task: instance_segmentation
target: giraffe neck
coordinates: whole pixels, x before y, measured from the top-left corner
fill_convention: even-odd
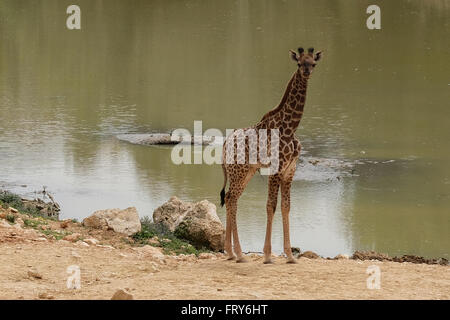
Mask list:
[[[293,75],[289,82],[280,104],[274,109],[265,114],[261,120],[257,125],[257,127],[277,128],[286,129],[287,133],[293,134],[296,130],[302,117],[306,97],[307,79],[302,77],[300,72],[298,69]]]
[[[285,91],[288,92],[286,100],[281,109],[280,112],[281,123],[280,128],[289,128],[292,134],[296,131],[302,118],[304,108],[306,99],[307,83],[308,79],[302,77],[300,72],[301,71],[297,70],[292,79],[292,86]]]

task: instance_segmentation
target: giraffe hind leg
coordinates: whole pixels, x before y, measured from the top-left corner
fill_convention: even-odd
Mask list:
[[[247,165],[246,165],[244,166],[238,167],[238,170],[229,170],[235,175],[230,175],[230,182],[229,189],[225,197],[225,202],[227,214],[226,241],[225,246],[229,248],[228,252],[231,252],[231,241],[232,239],[234,252],[236,255],[236,262],[242,262],[246,261],[242,252],[239,240],[237,225],[237,204],[238,200],[249,181],[257,170]],[[229,258],[231,258],[230,253],[229,254]]]

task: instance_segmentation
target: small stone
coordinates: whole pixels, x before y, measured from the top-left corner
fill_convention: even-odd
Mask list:
[[[65,229],[70,225],[68,224],[72,221],[70,220],[65,220],[60,222],[60,227],[64,229]]]
[[[214,254],[208,253],[200,253],[198,257],[200,258],[198,259],[210,259],[216,256],[212,255]]]
[[[94,238],[87,238],[89,239],[84,239],[84,243],[85,242],[90,245],[97,245],[99,242],[100,241]]]
[[[8,208],[10,212],[14,213],[18,213],[18,210],[12,207],[10,207]]]
[[[310,259],[318,259],[319,257],[320,256],[315,253],[311,251],[307,251],[303,253],[298,257],[304,257]]]
[[[29,270],[27,274],[28,274],[29,277],[37,279],[41,279],[43,278],[41,274],[37,271],[33,269],[32,269],[30,270]]]
[[[72,251],[71,253],[73,257],[77,258],[81,258],[81,257],[76,251]]]
[[[54,296],[51,295],[47,293],[43,292],[41,293],[39,293],[38,297],[41,299],[46,299],[50,300],[54,299]]]
[[[69,241],[74,242],[78,241],[81,236],[82,235],[78,233],[74,233],[69,235],[68,235],[63,238],[63,240],[65,240]]]
[[[112,246],[108,245],[102,245],[98,244],[96,246],[101,248],[112,249],[116,249]]]
[[[132,294],[123,289],[120,289],[116,291],[112,297],[111,300],[132,300],[134,299]]]
[[[160,242],[158,237],[156,236],[153,237],[147,241],[149,242],[147,243],[151,244],[158,245]]]
[[[349,256],[345,254],[339,254],[333,259],[338,260],[344,260],[349,259]]]
[[[160,272],[160,271],[157,264],[153,262],[152,263],[152,270],[155,272]]]
[[[44,242],[49,241],[44,237],[39,237],[34,240],[36,241],[40,241]]]
[[[80,240],[76,242],[76,245],[85,247],[89,247],[89,244],[83,241]]]

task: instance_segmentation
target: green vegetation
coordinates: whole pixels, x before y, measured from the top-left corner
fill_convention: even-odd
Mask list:
[[[203,252],[209,252],[209,250],[205,248],[196,249],[192,244],[185,240],[179,238],[166,227],[161,224],[156,224],[151,221],[149,217],[143,217],[141,221],[142,230],[134,235],[132,237],[137,245],[151,245],[157,247],[161,247],[165,254],[193,254],[197,255]],[[155,237],[159,238],[158,241],[148,241]]]
[[[40,210],[33,206],[28,206],[24,205],[22,199],[19,195],[12,193],[8,191],[0,191],[0,203],[3,208],[6,209],[10,207],[17,209],[20,213],[27,214],[34,217],[42,217]],[[51,219],[53,218],[48,218]]]
[[[14,215],[10,214],[9,213],[6,217],[6,220],[10,222],[11,223],[15,223],[16,217]]]
[[[0,191],[0,206],[6,209],[10,207],[17,209],[20,213],[25,214],[29,216],[29,218],[24,218],[24,227],[28,228],[32,228],[38,231],[47,236],[52,236],[56,239],[59,240],[63,238],[67,235],[72,233],[67,231],[52,230],[48,230],[43,227],[48,225],[49,220],[54,220],[54,218],[47,217],[43,217],[40,213],[38,209],[34,207],[29,207],[24,205],[21,197],[17,195],[7,191]],[[8,214],[5,219],[11,223],[15,223],[17,217],[13,214]]]
[[[48,223],[43,220],[31,219],[25,219],[24,221],[24,225],[27,227],[29,227],[37,229],[40,225],[44,224],[45,225]]]
[[[71,232],[55,230],[45,230],[39,229],[37,230],[47,236],[53,236],[56,240],[60,240],[64,238],[66,235],[70,235],[71,233]]]
[[[1,193],[0,191],[0,202],[3,208],[7,209],[9,207],[13,207],[19,210],[19,207],[23,206],[22,203],[21,197],[15,194],[6,191],[2,191]]]

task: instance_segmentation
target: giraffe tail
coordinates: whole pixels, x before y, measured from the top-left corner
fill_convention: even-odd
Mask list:
[[[226,196],[225,189],[227,181],[227,174],[226,169],[224,165],[222,165],[223,172],[224,176],[224,184],[222,189],[220,193],[221,200],[221,204],[222,208],[225,203],[225,194]]]

